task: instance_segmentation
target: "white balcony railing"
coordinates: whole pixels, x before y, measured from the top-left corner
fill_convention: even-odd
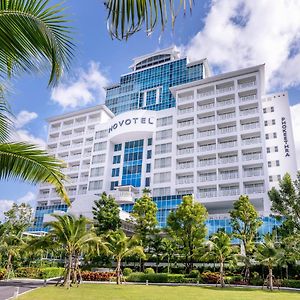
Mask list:
[[[217,106],[220,107],[227,106],[235,104],[235,99],[230,99],[222,101],[217,101]]]
[[[216,148],[216,144],[210,144],[212,145],[207,145],[199,146],[198,148],[198,152],[204,151],[208,151],[215,150]]]
[[[199,160],[198,164],[198,168],[199,167],[209,166],[216,165],[216,159],[207,159],[203,160]]]
[[[242,96],[240,98],[240,102],[245,102],[250,101],[257,100],[257,96],[256,94],[252,94],[254,95]]]
[[[205,110],[209,109],[214,108],[215,104],[213,103],[207,103],[209,104],[198,105],[197,108],[198,111]]]
[[[178,136],[178,139],[176,140],[180,141],[184,141],[194,139],[194,134],[186,134],[188,135],[184,135]]]
[[[220,88],[218,89],[217,87],[216,92],[218,94],[230,92],[235,90],[234,86],[230,86],[228,87]]]
[[[263,176],[264,174],[263,170],[262,168],[258,168],[256,169],[248,170],[244,170],[243,175],[245,176],[243,177],[248,177]]]
[[[242,145],[249,145],[261,143],[261,139],[259,138],[251,138],[247,139],[243,139],[242,141]]]
[[[247,161],[258,160],[262,159],[262,153],[250,153],[248,154],[243,154],[242,159],[244,160],[242,161]]]
[[[259,112],[258,108],[251,108],[253,109],[241,110],[240,112],[240,116],[246,116],[256,114]]]
[[[239,89],[242,89],[256,86],[256,81],[251,81],[253,82],[248,82],[242,83],[238,85]]]
[[[209,116],[211,117],[198,118],[198,124],[203,124],[213,122],[215,121],[215,116]]]
[[[194,182],[194,181],[193,177],[186,177],[182,178],[178,178],[176,182],[178,184],[190,184]]]
[[[222,188],[219,192],[219,196],[231,196],[240,195],[239,189],[226,189],[222,190]]]
[[[245,187],[244,189],[244,193],[247,194],[253,194],[264,193],[265,189],[264,190],[264,186],[260,186],[262,187]]]
[[[183,121],[185,122],[181,122],[177,123],[177,127],[180,128],[191,126],[195,125],[194,124],[194,121]]]
[[[217,175],[215,174],[213,175],[202,175],[198,176],[198,181],[200,182],[213,181],[217,180]]]
[[[178,109],[177,111],[178,115],[186,114],[194,112],[194,108],[192,107],[190,108],[182,109]]]
[[[194,99],[194,96],[192,95],[188,96],[182,97],[178,97],[178,103],[182,103],[186,102],[191,101]]]
[[[177,164],[177,169],[189,169],[194,167],[194,163],[193,162],[190,162],[186,163],[181,163]]]
[[[219,174],[219,179],[222,180],[228,180],[235,179],[239,177],[238,174],[238,172],[236,171],[232,172],[228,172],[222,173]]]
[[[233,118],[237,117],[236,116],[236,114],[234,113],[226,113],[228,114],[224,114],[218,115],[218,120],[225,120]]]
[[[214,94],[214,90],[208,90],[210,91],[201,92],[197,94],[197,98],[203,98]]]
[[[178,155],[189,154],[195,153],[194,152],[194,148],[186,148],[182,149],[178,149],[177,152]]]
[[[253,122],[255,123],[242,124],[241,127],[242,130],[249,130],[253,129],[260,128],[259,122]]]
[[[233,126],[229,127],[219,128],[218,131],[219,134],[223,134],[236,132],[237,129],[236,126]]]
[[[214,130],[208,130],[204,131],[199,131],[197,135],[198,138],[207,137],[207,136],[211,136],[215,135],[216,131]]]
[[[222,149],[227,148],[236,147],[237,145],[237,141],[229,141],[227,142],[223,142],[218,144],[218,149]]]
[[[214,191],[204,192],[200,192],[199,191],[198,196],[200,196],[200,200],[202,198],[212,198],[217,197],[217,192],[216,190]]]
[[[238,162],[238,156],[231,156],[229,157],[219,158],[218,163],[221,164],[226,164]]]

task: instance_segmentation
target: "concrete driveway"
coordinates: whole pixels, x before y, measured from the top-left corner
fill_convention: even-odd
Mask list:
[[[8,281],[0,281],[0,300],[6,300],[13,297],[14,296],[17,289],[18,287],[19,289],[19,294],[23,293],[27,291],[32,290],[38,287],[43,286],[43,281],[15,280],[10,280]]]

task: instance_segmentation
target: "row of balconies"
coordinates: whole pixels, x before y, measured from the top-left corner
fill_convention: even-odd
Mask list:
[[[84,135],[94,134],[95,131],[93,130],[85,130],[87,131],[82,130],[84,131],[70,133],[68,134],[61,134],[58,136],[53,137],[49,136],[48,143],[53,142],[65,140],[67,139],[68,140],[73,139],[75,137],[80,137]]]
[[[79,126],[82,126],[88,124],[97,123],[101,121],[101,118],[99,117],[97,118],[91,118],[87,121],[74,122],[65,124],[54,124],[50,127],[49,131],[52,132],[57,131],[61,129],[62,130],[66,129],[75,128]]]

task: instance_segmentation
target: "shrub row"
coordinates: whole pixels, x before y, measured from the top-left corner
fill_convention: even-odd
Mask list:
[[[282,286],[287,287],[296,288],[300,288],[300,280],[294,280],[288,279],[284,279],[282,282]]]
[[[4,268],[0,268],[0,280],[4,279],[6,273],[6,269]]]
[[[108,281],[112,278],[116,276],[117,275],[113,272],[98,272],[84,271],[80,274],[82,275],[82,280],[87,281]]]
[[[17,269],[15,273],[17,278],[18,277],[25,278],[44,279],[62,276],[64,272],[64,268],[54,267],[39,268],[29,267],[21,267]]]
[[[127,277],[127,281],[134,282],[146,282],[148,279],[148,282],[153,283],[182,283],[184,280],[184,275],[180,274],[170,274],[164,273],[150,274],[140,273],[136,272],[131,274]]]

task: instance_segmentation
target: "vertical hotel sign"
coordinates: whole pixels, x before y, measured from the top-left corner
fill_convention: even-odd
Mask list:
[[[290,157],[290,149],[287,134],[287,125],[286,118],[284,117],[281,118],[282,128],[283,135],[284,147],[285,157]]]

